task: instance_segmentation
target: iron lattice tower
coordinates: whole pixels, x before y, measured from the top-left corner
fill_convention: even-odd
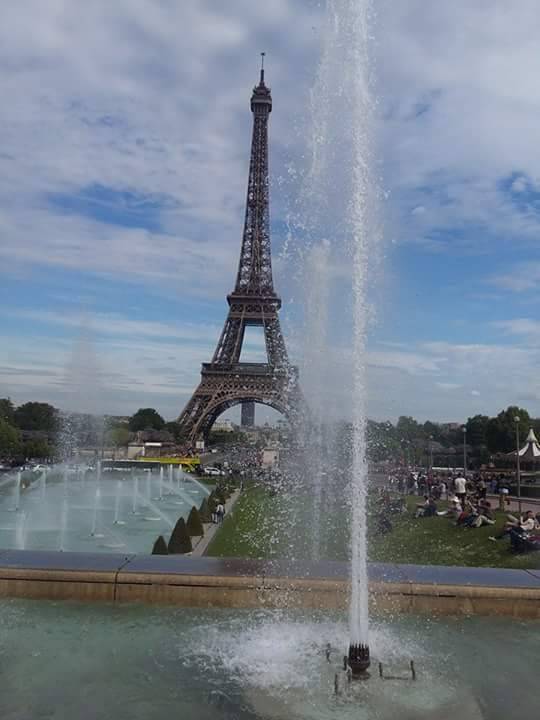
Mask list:
[[[278,317],[281,301],[273,286],[269,216],[268,121],[272,106],[271,91],[266,85],[262,65],[259,84],[254,88],[251,98],[253,126],[245,218],[240,257],[235,288],[227,297],[229,311],[211,363],[203,363],[200,383],[178,419],[184,434],[193,445],[197,440],[206,438],[216,418],[228,408],[238,404],[258,402],[273,407],[290,419],[298,410],[301,402],[297,368],[290,364]],[[240,359],[246,326],[262,326],[266,347],[267,363],[244,363]]]

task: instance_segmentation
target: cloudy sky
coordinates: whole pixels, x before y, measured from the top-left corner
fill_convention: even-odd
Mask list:
[[[66,407],[125,414],[152,405],[168,418],[177,416],[197,382],[201,363],[210,359],[226,313],[225,294],[232,289],[241,236],[250,135],[249,94],[258,74],[258,51],[267,52],[267,78],[275,100],[270,127],[273,235],[276,284],[284,298],[286,330],[294,326],[293,292],[286,251],[299,182],[314,126],[309,107],[325,102],[311,93],[320,63],[325,23],[325,4],[308,0],[182,0],[3,0],[0,28],[0,396],[10,395],[17,404],[33,398]],[[403,413],[436,420],[461,420],[477,412],[494,413],[513,402],[540,416],[539,232],[540,228],[540,54],[540,16],[536,0],[454,0],[451,4],[426,0],[373,0],[372,54],[377,105],[375,175],[380,178],[383,234],[370,306],[371,324],[367,356],[371,417],[392,419]],[[339,299],[329,313],[339,317]],[[338,9],[350,0],[333,0]]]

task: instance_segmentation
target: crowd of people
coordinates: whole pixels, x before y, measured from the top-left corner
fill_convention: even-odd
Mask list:
[[[487,479],[479,473],[468,477],[461,473],[451,474],[417,473],[390,474],[388,485],[392,489],[397,489],[400,494],[417,495],[422,497],[422,501],[417,503],[414,513],[415,518],[440,517],[451,520],[458,527],[473,529],[488,525],[495,525],[495,512],[491,502],[487,497],[489,493],[498,497],[500,510],[505,511],[509,502],[509,492],[507,479],[502,475]],[[510,540],[510,549],[514,552],[527,552],[540,550],[540,512],[527,511],[519,516],[507,513],[505,525],[500,533],[489,538],[493,542],[505,539]],[[445,501],[443,506],[440,501]]]

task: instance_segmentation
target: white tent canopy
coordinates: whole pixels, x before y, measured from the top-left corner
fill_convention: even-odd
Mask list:
[[[519,451],[519,458],[526,461],[533,461],[540,460],[540,446],[532,428],[531,427],[526,439],[526,443]],[[516,452],[514,451],[508,455],[516,456]]]

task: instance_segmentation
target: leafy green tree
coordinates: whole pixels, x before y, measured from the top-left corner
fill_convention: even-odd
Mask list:
[[[169,554],[166,541],[161,534],[156,540],[153,546],[152,553],[154,555],[165,555]]]
[[[432,438],[436,442],[443,444],[445,444],[446,438],[442,429],[440,425],[436,423],[430,421],[426,421],[422,426],[422,430],[423,436],[427,439]]]
[[[129,430],[125,427],[115,427],[109,431],[108,436],[108,440],[116,447],[125,447],[128,445],[130,438],[130,434]]]
[[[479,414],[467,419],[466,427],[466,437],[467,443],[474,447],[480,447],[486,445],[487,439],[487,429],[490,418],[484,415]]]
[[[9,398],[0,398],[0,418],[6,421],[10,425],[15,425],[15,410],[14,406],[12,402]]]
[[[4,419],[0,416],[0,457],[5,458],[15,456],[20,450],[20,435],[19,430],[11,425]]]
[[[389,422],[379,422],[368,420],[366,427],[366,436],[368,457],[371,461],[376,462],[387,460],[394,458],[400,454],[400,445],[397,437],[396,428]]]
[[[196,506],[193,506],[188,517],[186,526],[190,537],[199,537],[204,535],[204,531],[199,512]]]
[[[168,432],[169,432],[172,437],[176,442],[180,442],[184,439],[182,431],[180,424],[176,421],[169,421],[164,424],[163,429]]]
[[[502,452],[507,453],[516,449],[516,424],[519,426],[520,443],[523,444],[531,424],[531,420],[527,411],[517,406],[510,406],[506,410],[502,411],[495,417],[489,419],[486,429],[486,440],[488,448],[492,452]],[[519,423],[515,422],[515,417],[520,417]]]
[[[409,416],[400,416],[397,421],[396,430],[398,438],[409,442],[424,438],[424,433],[422,428],[416,420]]]
[[[130,418],[129,425],[129,429],[134,432],[150,429],[161,430],[164,428],[165,422],[161,415],[154,408],[141,408]]]
[[[52,432],[56,431],[59,417],[57,409],[47,403],[33,402],[28,402],[15,409],[15,423],[21,430]]]
[[[191,539],[189,534],[183,517],[181,517],[176,524],[171,535],[168,545],[168,554],[184,554],[192,551],[192,546]]]
[[[51,448],[46,440],[38,439],[33,440],[28,440],[22,444],[21,451],[25,458],[38,459],[47,459],[51,457],[53,453]]]

